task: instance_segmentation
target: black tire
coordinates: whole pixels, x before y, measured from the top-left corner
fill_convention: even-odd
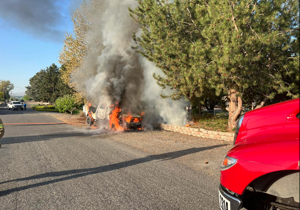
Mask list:
[[[91,126],[93,123],[93,122],[90,116],[87,116],[86,121],[87,125]]]
[[[115,125],[116,124],[112,124],[111,130],[116,130]]]

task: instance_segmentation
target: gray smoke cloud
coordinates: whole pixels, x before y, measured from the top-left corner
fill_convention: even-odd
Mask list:
[[[70,18],[62,13],[63,2],[56,0],[0,0],[0,18],[10,25],[20,30],[34,35],[42,39],[57,41],[62,41],[64,37],[64,32],[67,28],[61,28],[65,26],[66,20]]]
[[[84,59],[81,67],[72,75],[72,79],[77,85],[77,90],[85,94],[95,104],[102,102],[106,102],[112,104],[117,101],[120,101],[122,110],[128,110],[134,113],[139,107],[143,107],[146,114],[143,122],[145,127],[151,129],[154,124],[161,123],[168,123],[181,125],[186,123],[186,112],[184,108],[186,104],[185,100],[175,101],[168,99],[162,99],[159,94],[170,94],[172,90],[168,89],[163,90],[157,85],[152,73],[163,74],[161,70],[155,67],[155,64],[150,62],[132,49],[135,44],[132,39],[133,33],[140,31],[139,25],[129,16],[128,7],[133,8],[137,7],[137,1],[133,0],[102,0],[104,9],[101,12],[89,13],[90,17],[91,26],[86,37],[86,42],[89,47],[89,51]]]

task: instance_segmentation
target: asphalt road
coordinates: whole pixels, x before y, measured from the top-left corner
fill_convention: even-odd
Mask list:
[[[166,158],[166,154],[152,155],[111,139],[111,134],[95,134],[79,131],[70,125],[62,124],[56,124],[61,122],[51,117],[30,109],[21,111],[9,111],[0,107],[0,117],[5,125],[5,135],[0,141],[2,145],[0,152],[0,209],[113,209],[208,209],[213,210],[218,209],[218,180],[204,174],[174,160],[178,156],[183,155],[179,152],[172,154],[172,159]]]

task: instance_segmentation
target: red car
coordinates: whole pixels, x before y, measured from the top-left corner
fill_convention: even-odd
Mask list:
[[[299,151],[299,99],[294,99],[248,112],[239,119],[235,136],[234,146],[227,154],[222,162],[219,191],[219,197],[220,209],[225,210],[235,210],[243,208],[250,209],[286,210],[299,209],[299,176],[300,172]]]

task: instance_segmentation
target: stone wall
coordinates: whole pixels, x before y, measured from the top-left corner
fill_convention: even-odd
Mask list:
[[[234,139],[234,133],[225,132],[211,131],[208,130],[188,127],[178,126],[174,125],[162,124],[160,126],[162,130],[165,130],[174,132],[178,132],[180,133],[189,135],[194,136],[206,138],[223,140],[228,141],[233,141]]]

